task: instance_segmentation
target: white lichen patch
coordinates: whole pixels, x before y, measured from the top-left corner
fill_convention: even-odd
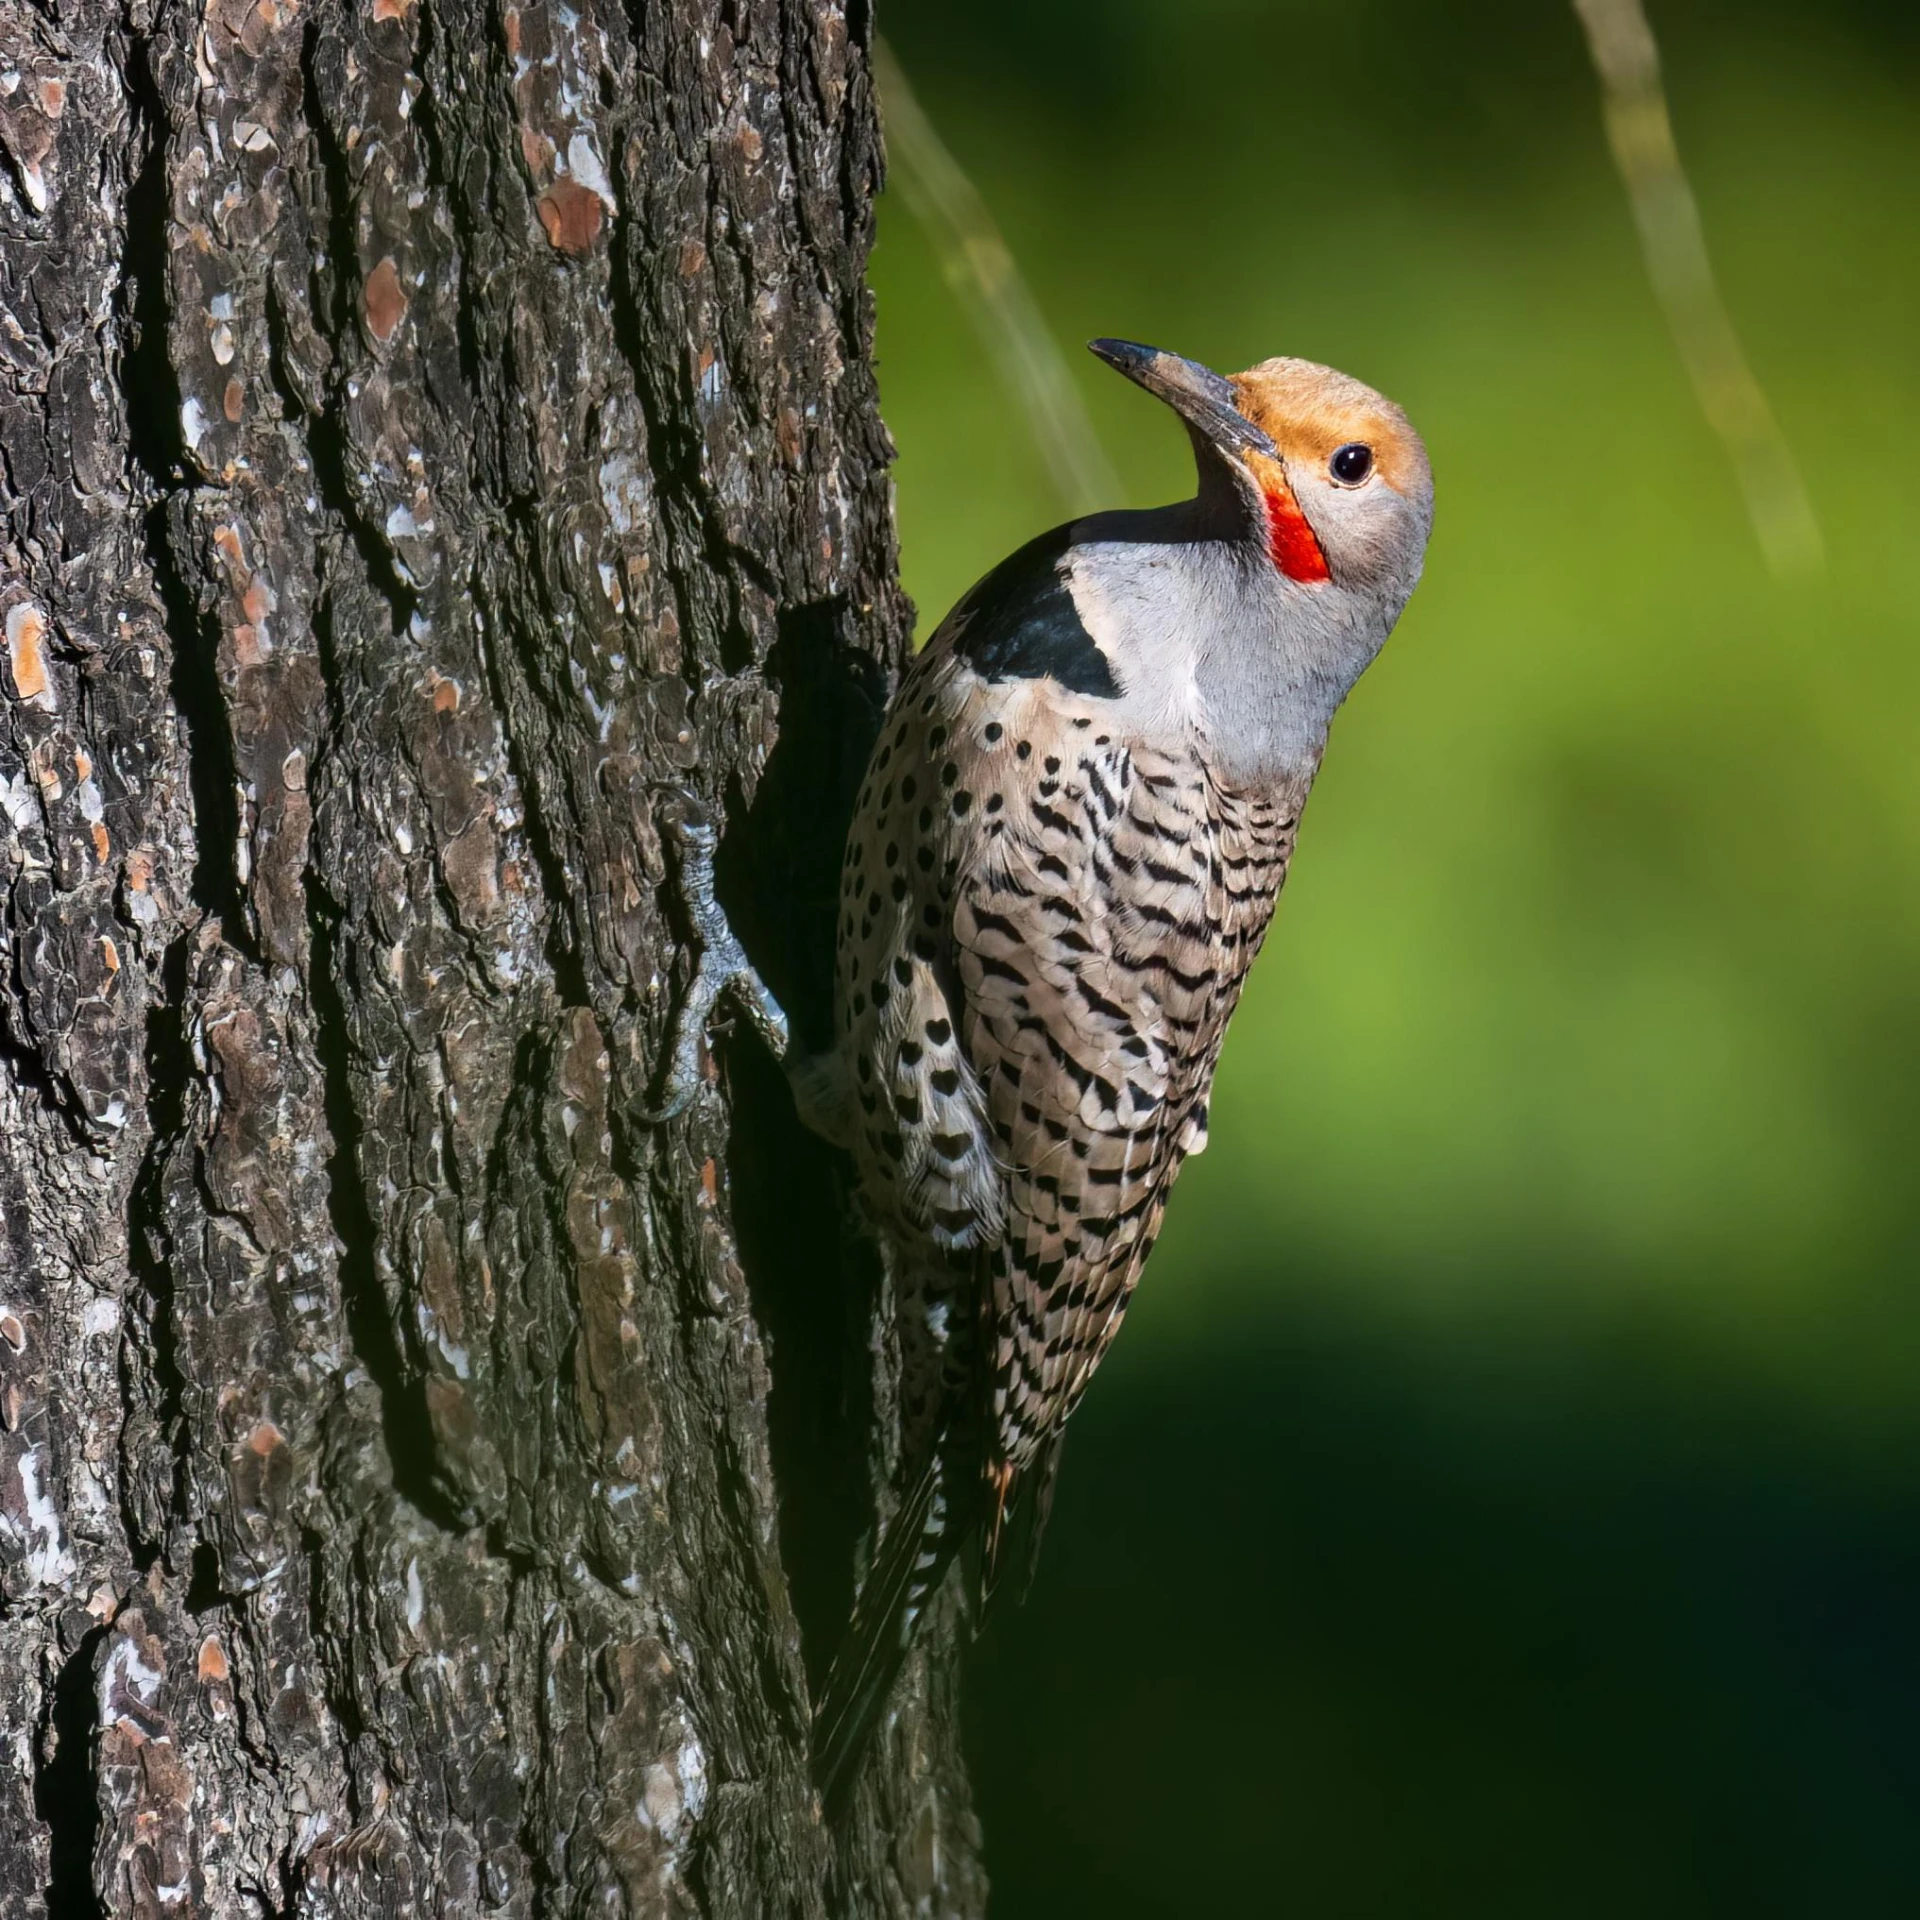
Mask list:
[[[22,772],[0,777],[0,818],[5,818],[16,831],[24,831],[39,819],[40,811],[34,786]]]
[[[24,1569],[32,1586],[39,1588],[62,1586],[77,1572],[77,1561],[66,1546],[60,1508],[43,1486],[41,1452],[32,1446],[22,1453],[16,1466],[22,1498],[19,1514],[14,1513],[11,1503],[0,1503],[0,1529],[23,1551]]]
[[[641,525],[646,509],[647,490],[645,476],[631,457],[621,452],[602,462],[598,475],[601,498],[611,524],[616,532],[624,535],[633,533]]]
[[[598,195],[610,210],[616,210],[617,204],[614,189],[590,136],[585,132],[575,132],[570,138],[566,151],[566,169],[575,180]]]
[[[705,1811],[708,1795],[707,1765],[704,1750],[697,1738],[689,1730],[678,1752],[677,1760],[686,1812],[689,1819],[697,1821]]]
[[[147,1664],[134,1640],[123,1632],[114,1642],[101,1669],[98,1686],[98,1724],[105,1729],[125,1722],[128,1717],[121,1709],[120,1702],[128,1694],[141,1706],[150,1708],[156,1705],[164,1679],[163,1672]]]

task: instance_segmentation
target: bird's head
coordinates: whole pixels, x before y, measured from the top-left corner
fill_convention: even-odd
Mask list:
[[[1094,354],[1171,405],[1190,429],[1200,470],[1202,498],[1222,505],[1283,581],[1309,594],[1332,591],[1383,604],[1389,626],[1417,583],[1432,516],[1432,476],[1422,441],[1400,408],[1367,386],[1336,370],[1295,358],[1273,358],[1230,378],[1171,352],[1111,338],[1090,342]]]

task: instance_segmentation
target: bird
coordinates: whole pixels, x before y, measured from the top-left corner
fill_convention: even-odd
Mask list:
[[[885,715],[853,813],[838,898],[834,1039],[824,1054],[792,1055],[781,1010],[748,964],[712,897],[710,821],[683,820],[679,856],[703,958],[679,1024],[665,1114],[689,1101],[700,1028],[718,995],[733,990],[786,1063],[803,1119],[852,1154],[862,1202],[895,1264],[905,1473],[814,1715],[814,1776],[829,1807],[844,1802],[923,1616],[957,1559],[968,1558],[975,1617],[998,1580],[1022,1511],[1029,1564],[1047,1515],[1063,1432],[1122,1322],[1185,1160],[1207,1146],[1210,1087],[1231,1015],[1272,918],[1335,713],[1386,640],[1419,582],[1432,523],[1433,477],[1423,442],[1401,408],[1349,375],[1299,358],[1272,358],[1230,377],[1167,350],[1104,337],[1090,351],[1173,410],[1191,438],[1198,481],[1193,498],[1157,509],[1096,511],[1028,541],[965,593],[912,663]]]

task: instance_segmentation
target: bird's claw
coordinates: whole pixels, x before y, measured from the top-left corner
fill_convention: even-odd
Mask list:
[[[656,1125],[681,1115],[692,1105],[702,1085],[700,1055],[710,1017],[721,996],[731,994],[778,1060],[785,1060],[789,1033],[786,1014],[750,963],[714,893],[714,861],[720,835],[710,813],[695,795],[681,790],[664,811],[663,824],[677,849],[679,890],[700,955],[694,977],[674,1016],[661,1103],[638,1117]]]

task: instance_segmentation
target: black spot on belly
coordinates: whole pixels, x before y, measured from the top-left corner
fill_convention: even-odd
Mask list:
[[[1109,663],[1080,618],[1059,565],[1070,544],[1070,527],[1063,526],[1035,539],[1003,561],[968,593],[957,611],[964,615],[954,648],[987,681],[1051,677],[1067,690],[1094,697],[1117,698],[1121,690]]]

